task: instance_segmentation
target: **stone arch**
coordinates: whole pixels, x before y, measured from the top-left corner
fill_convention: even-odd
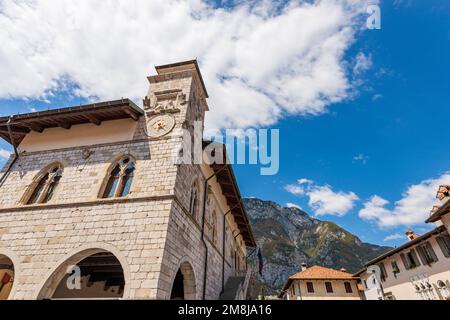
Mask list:
[[[111,245],[104,243],[93,243],[95,244],[86,245],[76,248],[67,254],[60,260],[56,264],[46,275],[35,293],[34,298],[39,300],[44,299],[51,299],[58,286],[67,274],[67,269],[69,266],[76,265],[85,259],[99,253],[111,253],[119,262],[122,268],[124,281],[125,283],[123,291],[122,299],[130,298],[130,288],[131,274],[129,266],[125,257],[118,249]]]
[[[0,251],[0,265],[4,263],[10,264],[12,268],[12,272],[8,272],[9,276],[12,277],[12,285],[9,291],[8,296],[4,299],[10,300],[14,299],[14,298],[20,278],[21,269],[20,268],[20,261],[17,255],[13,252],[7,249],[2,248]],[[6,272],[1,272],[2,274],[0,281],[4,278],[3,277]],[[3,283],[3,288],[5,285]]]
[[[190,262],[184,261],[177,270],[177,272],[174,276],[172,280],[172,285],[171,292],[169,298],[177,300],[195,300],[197,296],[197,292],[196,279],[195,275],[194,270]]]

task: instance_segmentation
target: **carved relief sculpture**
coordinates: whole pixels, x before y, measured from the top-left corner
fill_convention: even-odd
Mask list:
[[[147,110],[147,115],[151,115],[163,113],[174,113],[180,111],[180,106],[186,104],[186,95],[180,90],[166,90],[168,91],[155,92],[154,102],[153,105],[150,103],[150,99],[147,96],[144,100],[144,105],[146,112]]]

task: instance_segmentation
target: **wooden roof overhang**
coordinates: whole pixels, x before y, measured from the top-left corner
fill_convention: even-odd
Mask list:
[[[123,119],[130,118],[136,121],[144,114],[142,109],[128,99],[120,99],[122,100],[109,101],[72,107],[22,114],[0,117],[0,137],[12,144],[19,145],[26,135],[32,131],[41,132],[48,128],[60,127],[66,129],[70,129],[72,125],[91,123],[99,125],[104,121]],[[10,119],[10,124],[11,134],[14,141],[11,140],[7,124]]]
[[[430,215],[430,217],[425,221],[428,223],[436,222],[437,221],[444,215],[450,213],[450,200],[447,200],[443,205],[438,208],[435,212]]]
[[[446,229],[444,225],[441,225],[422,235],[414,239],[409,241],[404,244],[393,249],[373,259],[365,264],[363,268],[352,276],[359,277],[362,273],[366,271],[369,266],[376,264],[383,260],[392,256],[402,251],[420,243],[428,239],[434,235],[438,235],[442,233],[446,233]]]
[[[242,199],[232,167],[230,164],[214,164],[209,165],[216,175],[217,181],[221,187],[224,196],[230,209],[236,223],[245,242],[246,246],[251,247],[256,247],[256,243],[253,234],[244,205],[242,203]],[[227,159],[225,145],[222,145],[224,155],[224,159]],[[211,141],[204,141],[203,147],[205,147],[211,143]]]

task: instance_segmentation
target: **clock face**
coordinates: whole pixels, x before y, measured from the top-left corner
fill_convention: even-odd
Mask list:
[[[159,115],[150,119],[147,124],[148,132],[149,136],[157,138],[157,137],[161,137],[171,132],[175,125],[175,121],[173,117],[169,115]]]

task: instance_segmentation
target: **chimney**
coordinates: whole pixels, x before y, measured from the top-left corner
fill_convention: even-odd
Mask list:
[[[441,207],[437,205],[434,205],[430,212],[430,217]],[[438,220],[434,222],[436,226],[442,226],[443,224],[444,223],[440,220]]]
[[[430,216],[440,208],[440,206],[436,205],[434,205],[431,210],[430,212]]]
[[[307,268],[307,264],[304,262],[302,262],[301,265],[301,271],[305,271]]]
[[[420,236],[416,234],[415,234],[413,230],[410,229],[405,232],[405,233],[407,236],[409,241],[413,240],[418,237]]]
[[[341,268],[340,270],[341,272],[345,272],[346,274],[347,270],[346,268]]]
[[[450,185],[443,185],[439,186],[436,197],[437,198],[443,203],[446,203],[450,198]]]

